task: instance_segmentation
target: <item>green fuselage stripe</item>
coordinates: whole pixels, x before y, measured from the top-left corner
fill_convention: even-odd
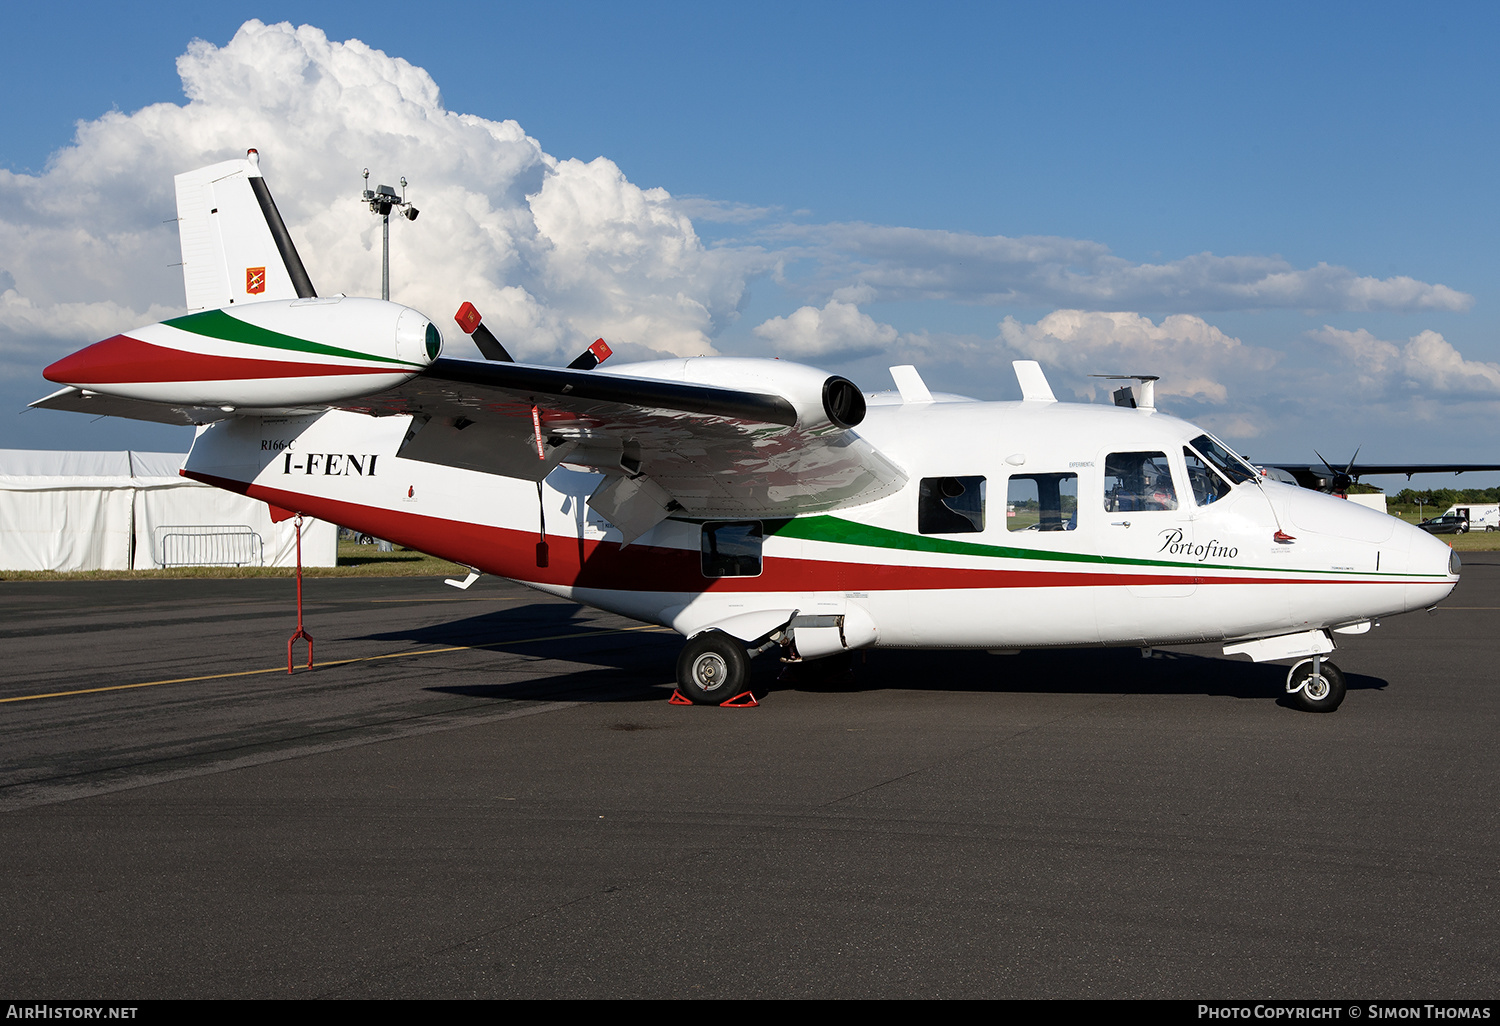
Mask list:
[[[1442,576],[1429,574],[1290,569],[1285,567],[1264,567],[1209,563],[1187,563],[1161,560],[1106,556],[1092,553],[1068,553],[958,541],[933,536],[917,535],[861,524],[830,515],[818,515],[765,524],[767,534],[804,540],[901,550],[1015,559],[1103,565],[1152,567],[1176,570],[1216,570],[1242,572],[1321,574],[1346,576],[1352,573],[1362,577],[1438,578]]]
[[[211,310],[187,315],[162,322],[173,327],[199,335],[256,346],[328,356],[348,358],[420,369],[421,364],[391,358],[381,357],[311,341],[273,331],[240,320],[221,310]]]

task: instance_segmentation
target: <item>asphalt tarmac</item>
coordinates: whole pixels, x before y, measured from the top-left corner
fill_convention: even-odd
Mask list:
[[[1368,635],[1339,639],[1350,694],[1335,715],[1301,714],[1279,697],[1285,668],[1223,657],[1216,648],[1026,653],[870,653],[852,682],[779,684],[774,663],[758,664],[759,708],[730,710],[669,705],[677,637],[486,578],[462,594],[433,579],[309,579],[306,616],[319,666],[287,676],[284,644],[295,623],[291,581],[0,582],[0,995],[19,998],[320,997],[1039,997],[1483,999],[1500,995],[1500,769],[1497,764],[1500,553],[1471,553],[1461,587],[1438,614],[1392,618]]]

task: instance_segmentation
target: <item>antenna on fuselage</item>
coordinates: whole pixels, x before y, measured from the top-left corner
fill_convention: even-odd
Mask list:
[[[1131,408],[1137,408],[1148,411],[1155,411],[1154,394],[1154,383],[1160,379],[1158,375],[1120,374],[1095,374],[1090,377],[1112,380],[1124,380],[1139,382],[1139,398],[1130,386],[1125,386],[1113,391],[1114,405]]]
[[[1018,360],[1011,362],[1022,392],[1023,401],[1052,403],[1057,401],[1049,382],[1037,361]]]

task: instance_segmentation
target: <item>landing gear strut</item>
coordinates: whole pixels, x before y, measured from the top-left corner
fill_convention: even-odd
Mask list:
[[[750,672],[750,657],[744,645],[724,631],[708,630],[695,635],[687,641],[677,663],[677,681],[679,692],[696,704],[718,705],[735,698],[748,691]]]
[[[1345,678],[1341,671],[1332,663],[1320,656],[1300,661],[1288,673],[1286,689],[1294,705],[1304,711],[1324,713],[1336,710],[1344,699],[1346,692]]]

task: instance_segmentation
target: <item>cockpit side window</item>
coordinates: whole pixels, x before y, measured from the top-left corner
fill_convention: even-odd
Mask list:
[[[925,478],[920,481],[918,513],[918,531],[923,534],[978,533],[984,531],[986,478],[981,476]]]
[[[1193,439],[1189,444],[1210,464],[1232,483],[1236,485],[1253,480],[1257,477],[1256,471],[1245,461],[1211,436],[1205,434]]]
[[[1007,485],[1006,525],[1008,531],[1071,531],[1077,528],[1077,475],[1072,473],[1051,473],[1010,476]]]
[[[1184,446],[1183,453],[1189,482],[1196,504],[1201,507],[1209,505],[1229,494],[1232,485],[1211,468],[1201,457],[1190,448]]]
[[[1110,454],[1106,459],[1104,477],[1104,507],[1107,512],[1127,512],[1173,510],[1177,509],[1177,500],[1166,455],[1162,452],[1125,452]]]

